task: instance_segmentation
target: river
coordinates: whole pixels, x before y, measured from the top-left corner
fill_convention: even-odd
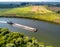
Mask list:
[[[26,19],[18,18],[0,18],[0,21],[10,21],[24,25],[25,25],[36,28],[39,30],[37,32],[33,32],[26,30],[25,30],[21,28],[15,27],[5,23],[0,23],[0,28],[5,28],[3,27],[8,28],[9,28],[9,30],[17,32],[17,31],[25,34],[26,35],[30,36],[31,37],[35,37],[38,41],[46,43],[44,44],[47,45],[53,45],[55,47],[60,47],[60,25],[56,24],[54,24],[46,22],[35,20]]]

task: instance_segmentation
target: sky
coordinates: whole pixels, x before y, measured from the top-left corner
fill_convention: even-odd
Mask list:
[[[0,2],[60,2],[60,0],[0,0]]]

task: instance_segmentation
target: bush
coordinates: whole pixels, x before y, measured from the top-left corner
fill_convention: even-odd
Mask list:
[[[0,32],[3,32],[1,33],[0,34],[0,47],[40,47],[41,45],[35,38],[31,38],[21,33],[15,32],[9,32],[9,30],[5,28],[0,28]],[[47,45],[47,47],[48,47],[48,46]]]
[[[59,11],[56,12],[59,13],[60,13],[60,9]]]

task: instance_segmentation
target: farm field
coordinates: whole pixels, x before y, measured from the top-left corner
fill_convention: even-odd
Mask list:
[[[55,12],[50,9],[46,9],[48,8],[45,6],[29,6],[25,7],[13,8],[3,11],[3,15],[2,13],[2,9],[0,12],[0,16],[10,16],[15,17],[13,16],[18,17],[29,18],[41,20],[45,21],[49,21],[55,23],[60,23],[60,21],[57,20],[60,20],[60,14],[59,14]]]

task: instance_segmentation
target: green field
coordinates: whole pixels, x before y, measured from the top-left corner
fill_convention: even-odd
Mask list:
[[[13,16],[18,17],[29,18],[41,20],[48,21],[55,23],[59,23],[60,25],[60,20],[59,22],[60,18],[60,14],[57,13],[51,10],[47,9],[47,6],[26,6],[28,7],[23,7],[15,8],[7,9],[2,11],[1,9],[0,14],[0,16],[8,16],[15,17]]]

